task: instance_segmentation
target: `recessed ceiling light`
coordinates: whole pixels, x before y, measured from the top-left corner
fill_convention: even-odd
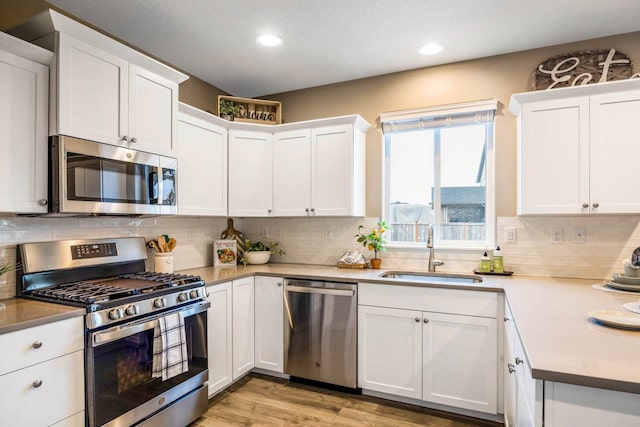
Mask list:
[[[423,46],[419,49],[419,53],[423,55],[434,55],[441,52],[444,48],[443,46],[437,43],[428,43]]]
[[[273,47],[281,45],[283,42],[282,38],[278,36],[271,34],[265,34],[258,36],[256,39],[258,43],[264,46]]]

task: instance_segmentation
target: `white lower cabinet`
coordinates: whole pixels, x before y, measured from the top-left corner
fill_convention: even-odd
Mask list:
[[[368,390],[492,414],[497,414],[498,379],[497,370],[498,359],[497,326],[497,297],[496,293],[370,284],[359,284],[360,304],[358,308],[359,369],[358,376],[359,387]],[[442,312],[433,310],[437,306],[441,307]]]
[[[255,367],[279,373],[284,373],[283,363],[284,357],[283,343],[284,335],[283,278],[273,277],[255,276]]]
[[[6,356],[0,364],[0,426],[48,426],[52,425],[73,426],[84,425],[84,333],[82,316],[0,335],[0,345],[1,353]]]
[[[231,384],[233,375],[232,358],[232,286],[232,282],[227,282],[207,287],[208,299],[211,305],[209,309],[207,318],[208,336],[208,343],[209,397]]]
[[[232,281],[233,306],[232,313],[233,349],[233,380],[236,380],[251,370],[254,366],[254,277],[249,277]]]

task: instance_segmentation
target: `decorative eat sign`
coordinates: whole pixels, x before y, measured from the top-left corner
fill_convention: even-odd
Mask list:
[[[640,73],[633,74],[631,61],[628,56],[613,49],[607,50],[602,50],[578,52],[562,55],[547,59],[537,67],[534,75],[533,90],[544,90],[562,87],[576,86],[618,80],[640,78]]]

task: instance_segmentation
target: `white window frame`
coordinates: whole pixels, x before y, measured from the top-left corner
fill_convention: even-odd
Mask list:
[[[383,184],[382,210],[384,219],[389,219],[389,163],[385,152],[388,138],[393,129],[408,124],[436,118],[446,118],[446,116],[479,114],[489,112],[494,113],[497,108],[498,101],[494,99],[478,101],[381,113],[379,118],[383,128],[382,140]],[[484,249],[494,247],[496,239],[495,232],[496,227],[495,204],[495,158],[494,154],[495,138],[495,114],[491,123],[491,138],[487,138],[485,172],[486,199],[485,216],[486,220],[485,241],[458,241],[448,240],[443,242],[440,238],[440,233],[441,209],[435,209],[434,240],[434,247],[442,249]],[[398,242],[394,241],[387,244],[388,248],[424,248],[425,242]],[[435,191],[434,204],[440,208],[440,191]],[[436,170],[436,187],[440,188],[440,171]],[[390,129],[390,132],[384,133],[384,129]],[[439,162],[436,162],[435,168],[439,168]]]

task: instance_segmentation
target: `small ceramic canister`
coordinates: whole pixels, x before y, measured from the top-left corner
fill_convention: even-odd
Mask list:
[[[163,253],[156,253],[154,259],[154,264],[155,272],[162,273],[173,273],[174,271],[173,255],[172,252],[167,252]]]

